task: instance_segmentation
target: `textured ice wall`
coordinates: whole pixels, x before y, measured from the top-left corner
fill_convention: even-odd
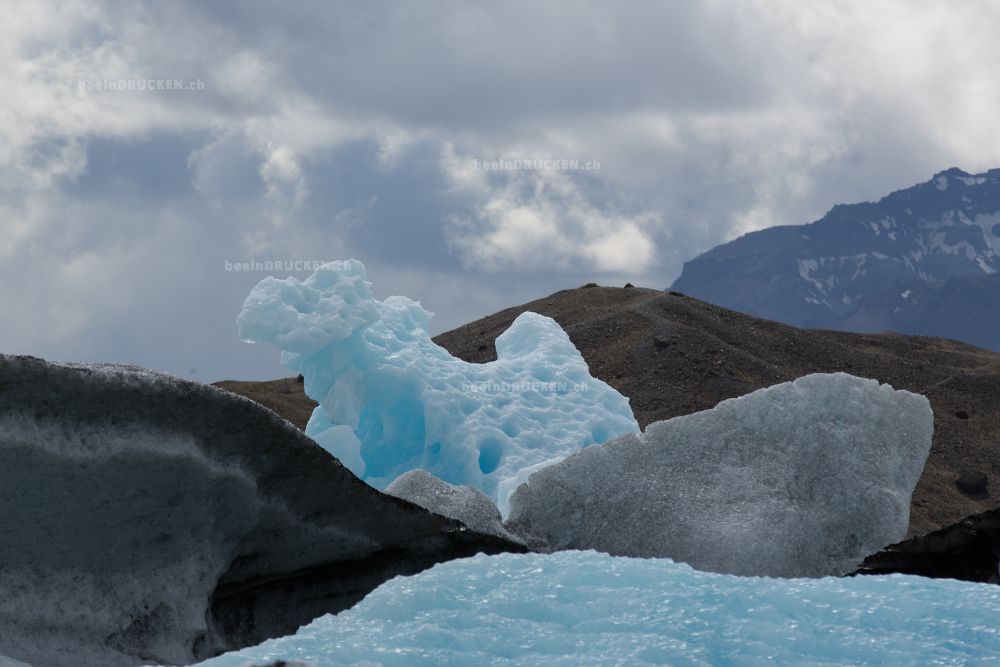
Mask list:
[[[305,392],[320,404],[305,431],[365,481],[381,489],[408,470],[425,469],[448,483],[473,485],[497,501],[502,511],[518,472],[541,462],[558,460],[581,448],[639,429],[625,397],[591,375],[584,359],[555,321],[534,313],[523,313],[496,341],[498,360],[476,365],[456,359],[430,339],[428,324],[432,314],[407,297],[394,296],[380,302],[373,297],[363,264],[355,260],[332,263],[306,280],[265,278],[248,295],[238,319],[240,337],[249,342],[271,342],[283,350],[282,363],[305,376]]]
[[[1000,586],[902,576],[782,580],[737,577],[700,572],[668,560],[617,558],[591,552],[565,552],[552,555],[477,557],[444,563],[422,574],[389,581],[355,607],[336,616],[324,616],[294,635],[203,663],[204,667],[238,667],[279,659],[297,659],[323,667],[346,665],[566,665],[677,665],[709,667],[719,665],[983,665],[1000,663],[1000,634],[994,619],[1000,618]]]
[[[911,496],[932,445],[933,415],[927,398],[843,373],[810,375],[720,403],[715,409],[652,424],[642,435],[627,435],[599,447],[588,448],[534,475],[512,495],[508,528],[517,534],[535,534],[554,549],[593,549],[617,555],[669,557],[706,570],[737,574],[793,577],[843,574],[854,570],[866,556],[903,538],[907,531]]]
[[[82,423],[61,403],[62,419],[32,419],[29,415],[4,413],[0,421],[0,606],[0,651],[44,665],[133,665],[152,655],[166,661],[190,661],[200,654],[194,648],[206,634],[212,591],[263,511],[251,477],[236,464],[228,466],[204,454],[194,439],[157,425]],[[54,403],[62,397],[53,390]]]
[[[358,479],[291,424],[252,401],[223,390],[127,366],[51,364],[32,357],[0,356],[0,657],[0,667],[14,659],[42,667],[127,667],[148,662],[184,664],[291,632],[322,614],[345,609],[395,574],[416,572],[442,560],[507,549],[522,550],[521,545],[461,528],[460,524],[379,492]]]

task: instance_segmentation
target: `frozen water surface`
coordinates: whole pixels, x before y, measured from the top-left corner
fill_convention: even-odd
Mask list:
[[[505,555],[452,561],[415,576],[391,580],[350,610],[320,619],[291,636],[202,663],[205,667],[240,667],[279,659],[300,660],[321,667],[344,665],[525,665],[815,665],[1000,665],[1000,588],[990,585],[902,576],[807,579],[767,579],[705,573],[665,559],[631,559],[590,552],[563,552],[551,555]]]

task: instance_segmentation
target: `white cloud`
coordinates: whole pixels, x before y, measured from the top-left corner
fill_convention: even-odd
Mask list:
[[[170,264],[154,277],[140,275],[157,248],[214,258],[242,253],[322,251],[325,256],[349,252],[351,236],[369,233],[364,218],[391,204],[403,169],[439,171],[445,183],[427,194],[428,210],[402,210],[400,224],[441,225],[454,264],[424,281],[405,281],[429,293],[465,271],[468,292],[443,319],[460,322],[466,303],[503,303],[506,287],[489,277],[498,270],[525,277],[521,289],[599,274],[640,275],[654,286],[666,286],[689,257],[736,235],[771,225],[808,222],[836,203],[875,198],[953,165],[976,171],[1000,164],[1000,59],[995,52],[1000,6],[986,0],[946,4],[904,0],[831,2],[576,3],[572,12],[526,0],[482,6],[432,4],[418,8],[364,3],[168,3],[38,2],[7,12],[0,52],[0,253],[2,315],[18,324],[0,333],[0,351],[34,340],[94,340],[110,321],[126,328],[141,294],[163,281],[204,286],[218,280],[215,265]],[[173,136],[192,149],[181,179],[193,188],[175,201],[145,202],[135,175],[109,161],[89,165],[94,141],[140,144],[153,136]],[[472,161],[501,157],[600,160],[597,172],[483,172]],[[203,92],[80,91],[78,81],[145,77],[203,80]],[[329,210],[316,210],[314,201],[332,185],[365,187],[363,197],[341,204],[333,194],[322,199]],[[86,178],[122,179],[121,196],[73,189]],[[385,182],[356,184],[351,178],[362,166],[349,160],[374,161]],[[390,234],[374,239],[396,258],[404,241]],[[195,317],[210,317],[228,307],[207,297]],[[416,147],[440,160],[407,161]],[[421,257],[407,265],[393,270],[419,272]]]
[[[607,229],[583,247],[583,255],[593,261],[595,268],[600,271],[627,273],[631,271],[642,272],[648,269],[654,258],[655,246],[649,237],[635,221],[620,220],[611,225],[606,225]]]
[[[287,214],[293,214],[302,203],[307,195],[307,187],[298,156],[287,145],[267,146],[266,158],[260,168],[260,175],[266,187],[266,193],[276,210],[274,219],[276,224],[284,224]]]
[[[652,214],[629,216],[605,212],[588,200],[584,187],[566,172],[546,170],[507,172],[501,185],[489,188],[486,170],[458,166],[451,183],[474,194],[486,194],[486,199],[477,205],[472,216],[452,218],[448,227],[448,241],[467,267],[490,271],[527,269],[536,270],[584,269],[599,272],[641,272],[647,270],[655,258],[655,245],[647,229],[655,226],[656,217]],[[463,163],[450,155],[444,166],[454,166]],[[464,162],[475,165],[474,158],[468,157]]]

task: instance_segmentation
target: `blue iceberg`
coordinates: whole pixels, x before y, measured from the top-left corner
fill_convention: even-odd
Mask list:
[[[305,280],[265,278],[249,293],[238,319],[240,337],[247,342],[271,342],[282,350],[282,363],[303,375],[305,392],[319,403],[305,431],[370,485],[384,489],[399,475],[420,468],[451,484],[475,486],[491,497],[505,514],[509,495],[527,474],[581,449],[639,429],[626,398],[590,374],[587,364],[566,334],[554,320],[531,312],[522,314],[496,341],[497,361],[477,365],[457,359],[430,339],[429,322],[432,314],[410,298],[396,296],[380,301],[374,298],[361,261],[332,262]]]
[[[346,665],[550,665],[829,665],[1000,664],[1000,586],[898,575],[871,577],[807,579],[773,579],[704,573],[666,559],[634,559],[589,552],[563,552],[551,555],[480,556],[446,563],[413,577],[399,577],[383,585],[351,610],[320,618],[296,634],[202,663],[203,667],[241,667],[278,660],[296,660],[319,667]]]

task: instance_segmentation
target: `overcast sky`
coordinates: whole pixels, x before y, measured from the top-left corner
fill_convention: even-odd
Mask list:
[[[0,352],[30,354],[56,360],[122,360],[206,381],[228,378],[261,379],[285,375],[274,348],[239,343],[235,323],[244,296],[266,274],[226,271],[226,262],[357,258],[366,263],[377,295],[406,294],[436,313],[434,334],[546,293],[591,282],[668,287],[688,258],[753,229],[813,221],[836,204],[874,199],[954,165],[973,172],[1000,166],[1000,4],[993,2],[592,2],[362,2],[60,3],[4,1],[0,69]],[[486,170],[479,161],[576,160],[581,169]],[[164,85],[162,90],[101,90],[117,80]]]

